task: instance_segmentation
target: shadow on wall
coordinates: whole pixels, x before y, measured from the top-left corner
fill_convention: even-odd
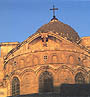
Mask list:
[[[62,85],[58,87],[54,87],[54,89],[55,91],[53,91],[55,92],[49,92],[45,93],[46,92],[42,93],[31,94],[25,95],[11,96],[9,97],[68,97],[66,96],[71,97],[76,97],[74,96],[78,97],[82,97],[80,96],[85,97],[89,97],[90,95],[90,84],[62,84]],[[56,91],[55,93],[56,90],[57,92],[56,94]],[[58,92],[57,90],[59,90]]]
[[[90,96],[90,84],[62,84],[60,87],[60,95],[63,96]]]

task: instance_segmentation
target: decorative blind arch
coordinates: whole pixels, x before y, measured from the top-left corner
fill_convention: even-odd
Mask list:
[[[74,64],[75,62],[75,56],[74,55],[70,55],[69,58],[69,62],[70,64]]]
[[[58,56],[57,55],[53,55],[52,57],[52,61],[53,63],[57,63],[58,61]]]
[[[15,76],[12,80],[12,96],[20,95],[20,82],[18,78],[16,77]]]
[[[35,65],[39,64],[39,58],[36,56],[34,56],[33,59],[33,64]]]

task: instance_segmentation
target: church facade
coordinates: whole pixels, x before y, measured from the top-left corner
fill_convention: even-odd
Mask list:
[[[5,95],[10,96],[21,95],[37,93],[56,92],[60,92],[60,88],[59,87],[63,84],[86,84],[90,83],[90,36],[86,37],[80,38],[77,32],[72,28],[68,25],[63,23],[56,18],[54,17],[49,23],[44,25],[37,30],[36,32],[21,43],[17,42],[14,42],[0,43],[1,50],[0,63],[0,91],[4,89]],[[2,96],[3,92],[1,92]]]

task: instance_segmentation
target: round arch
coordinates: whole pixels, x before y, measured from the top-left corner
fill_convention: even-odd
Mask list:
[[[74,79],[76,84],[83,84],[88,83],[88,73],[84,68],[80,67],[80,69],[79,67],[75,73]]]
[[[78,72],[75,76],[75,83],[78,84],[85,84],[85,78],[83,73],[82,72]]]
[[[39,77],[39,91],[40,93],[53,92],[53,76],[51,72],[45,71],[41,73]]]
[[[20,95],[20,82],[18,78],[19,77],[13,77],[12,82],[12,96],[15,96]]]
[[[32,88],[36,87],[36,77],[35,73],[32,69],[28,68],[28,69],[23,70],[20,76],[21,76],[21,94],[29,94],[34,92],[35,90]]]
[[[74,80],[74,71],[69,67],[65,65],[62,66],[57,69],[57,78],[58,82],[60,85],[63,84],[74,84],[75,83]]]

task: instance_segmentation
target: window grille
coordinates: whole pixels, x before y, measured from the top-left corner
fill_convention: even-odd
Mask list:
[[[44,56],[44,60],[47,60],[48,58],[48,56]]]
[[[42,73],[41,74],[39,78],[39,92],[42,93],[49,92],[53,92],[53,77],[51,73],[47,71],[46,71]]]
[[[76,74],[75,78],[75,82],[78,84],[85,84],[85,79],[84,75],[80,72]]]
[[[16,77],[14,77],[12,81],[12,96],[20,95],[20,82],[18,78]]]

